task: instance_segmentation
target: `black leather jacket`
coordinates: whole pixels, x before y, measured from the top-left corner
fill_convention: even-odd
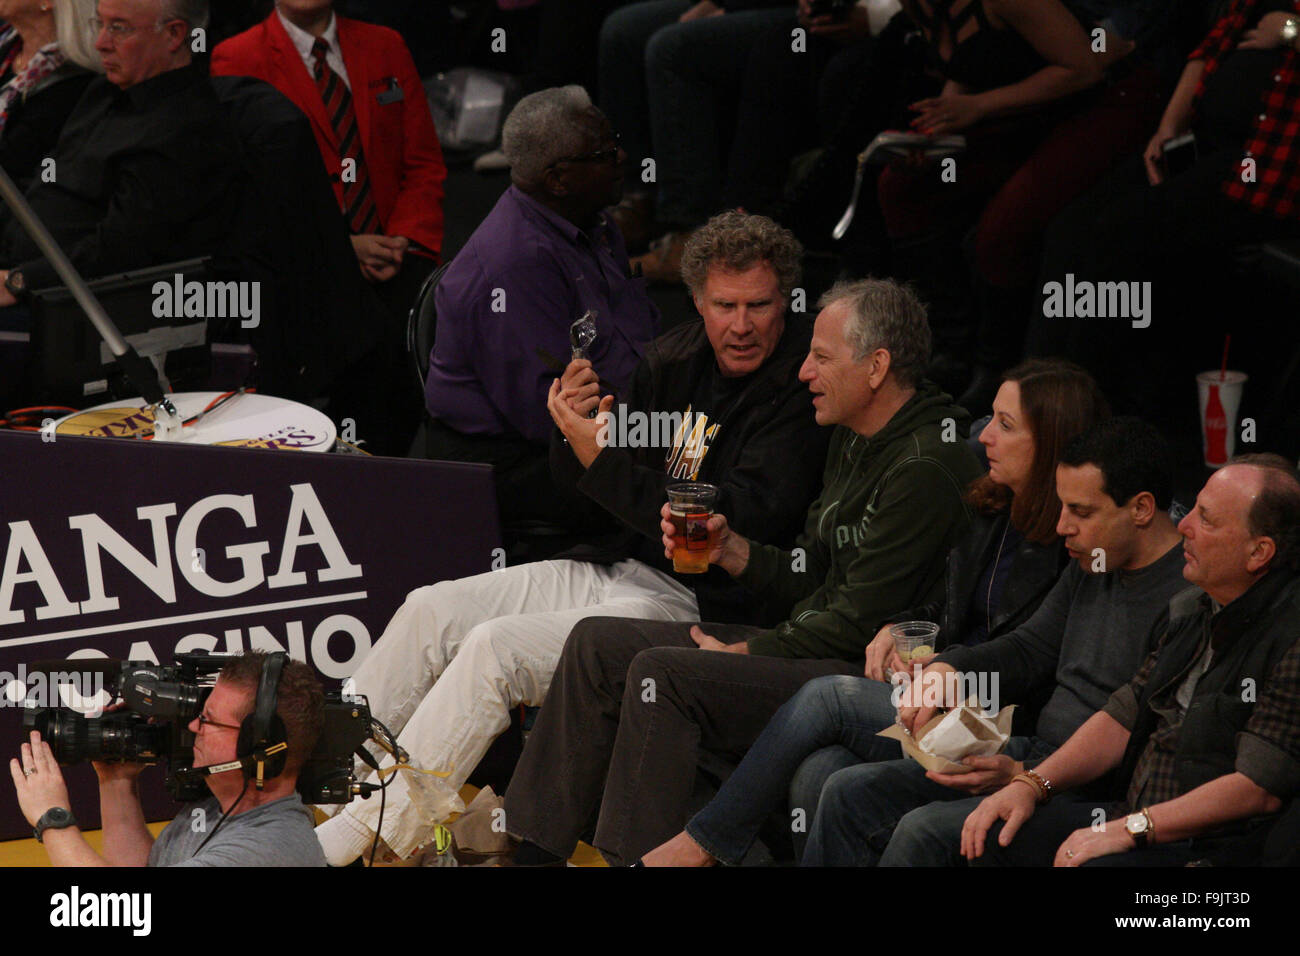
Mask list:
[[[1005,512],[994,515],[976,515],[967,534],[949,553],[946,564],[944,601],[917,607],[894,617],[892,621],[927,620],[939,623],[940,629],[935,650],[940,651],[952,644],[964,642],[976,625],[972,612],[972,595],[987,567],[995,560],[1009,516]],[[1022,538],[1017,546],[1012,565],[989,629],[989,640],[1011,631],[1030,617],[1055,583],[1066,562],[1066,554],[1059,540],[1045,546]]]

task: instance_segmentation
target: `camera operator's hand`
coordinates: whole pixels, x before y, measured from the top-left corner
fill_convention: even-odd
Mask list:
[[[30,825],[34,826],[48,810],[57,807],[71,810],[67,788],[60,769],[47,743],[42,740],[38,731],[32,731],[29,743],[21,744],[21,759],[11,759],[10,766],[20,808]]]

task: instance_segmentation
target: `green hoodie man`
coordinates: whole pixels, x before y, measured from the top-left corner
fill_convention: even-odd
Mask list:
[[[773,657],[857,661],[882,624],[903,609],[941,598],[947,554],[970,523],[963,493],[981,470],[966,442],[970,417],[935,386],[920,377],[929,355],[929,332],[922,306],[910,292],[893,282],[865,280],[835,287],[823,297],[809,353],[798,374],[813,393],[817,423],[834,427],[824,472],[822,493],[808,511],[803,531],[792,551],[750,542],[729,530],[724,517],[715,517],[719,546],[709,557],[739,580],[750,594],[763,599],[774,617],[789,616],[785,622],[726,649]]]
[[[748,640],[749,653],[798,658],[858,659],[885,620],[900,610],[941,598],[947,554],[970,522],[963,500],[965,489],[981,472],[965,440],[970,418],[932,383],[923,382],[880,431],[868,437],[838,425],[831,440],[820,497],[811,505],[795,553],[763,544],[750,544],[748,564],[738,578],[750,593],[768,596],[773,606],[791,607],[787,622]]]

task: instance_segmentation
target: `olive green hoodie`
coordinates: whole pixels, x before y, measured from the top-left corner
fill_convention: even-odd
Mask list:
[[[752,543],[748,565],[738,580],[753,594],[767,596],[776,607],[791,608],[788,621],[749,640],[749,653],[782,657],[857,660],[886,619],[908,608],[941,598],[947,554],[971,521],[963,499],[966,488],[982,471],[966,442],[970,417],[936,386],[925,381],[910,400],[870,439],[838,425],[831,439],[820,497],[812,504],[794,552]]]

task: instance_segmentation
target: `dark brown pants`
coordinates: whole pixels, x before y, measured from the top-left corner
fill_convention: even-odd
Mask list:
[[[691,624],[593,617],[580,622],[571,632],[543,706],[505,796],[507,830],[553,853],[567,857],[595,819],[594,844],[612,864],[630,863],[683,829],[701,750],[738,762],[778,708],[809,679],[829,674],[860,674],[862,664],[838,660],[800,660],[700,650],[689,635]],[[762,631],[745,625],[703,624],[702,629],[724,643],[736,643]]]

